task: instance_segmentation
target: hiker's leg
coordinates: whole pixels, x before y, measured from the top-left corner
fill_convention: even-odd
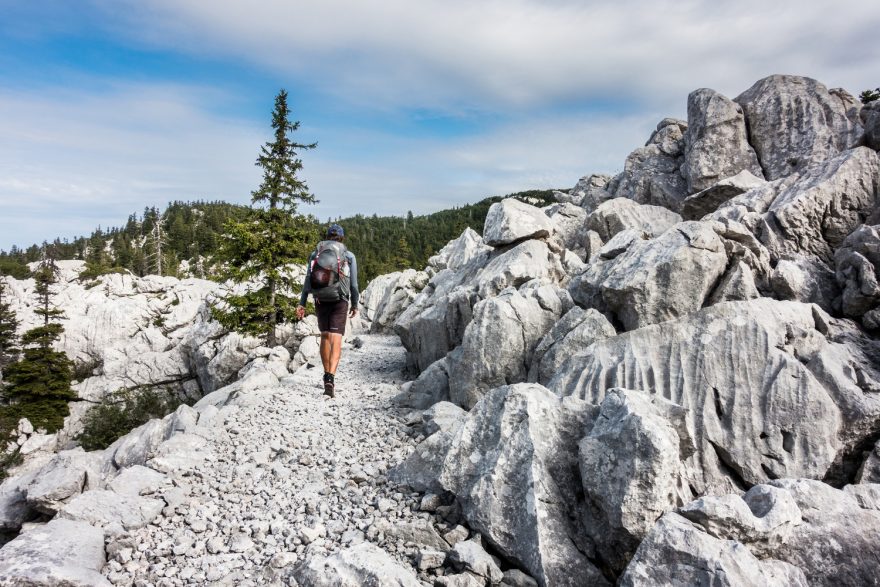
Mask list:
[[[328,333],[330,353],[328,363],[325,369],[328,372],[335,375],[341,355],[343,335],[332,333]]]
[[[335,365],[332,371],[331,370],[332,343],[331,339],[334,335],[328,332],[321,332],[320,355],[325,373],[330,372],[335,374]],[[338,354],[336,362],[338,363]]]

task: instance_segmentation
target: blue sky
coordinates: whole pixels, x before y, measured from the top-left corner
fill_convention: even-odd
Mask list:
[[[286,87],[295,117],[303,123],[297,138],[320,146],[303,154],[303,175],[321,203],[306,210],[323,219],[357,212],[385,214],[423,213],[522,189],[570,186],[587,173],[620,171],[627,153],[644,143],[657,121],[666,116],[684,117],[688,92],[708,86],[733,97],[769,73],[799,73],[854,92],[880,84],[879,4],[864,1],[812,2],[622,0],[614,3],[564,0],[393,0],[369,3],[350,0],[217,2],[201,0],[0,0],[0,249],[87,233],[96,226],[121,225],[129,213],[173,200],[216,199],[245,203],[261,178],[253,163],[260,145],[270,137],[269,117],[275,92]]]

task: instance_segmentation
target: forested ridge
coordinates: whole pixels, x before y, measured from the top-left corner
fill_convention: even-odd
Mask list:
[[[218,201],[173,201],[163,211],[153,207],[145,208],[141,214],[131,214],[123,226],[110,228],[99,227],[89,235],[70,240],[63,239],[0,252],[0,274],[23,278],[28,275],[27,263],[41,260],[44,246],[54,248],[53,256],[58,259],[82,259],[88,263],[85,277],[113,271],[128,270],[139,276],[158,273],[183,277],[190,276],[217,279],[213,259],[224,233],[226,220],[244,220],[251,211],[251,207]],[[506,197],[516,197],[540,205],[553,203],[553,189],[524,191],[506,196],[489,197],[478,202],[423,215],[388,216],[364,215],[315,221],[316,239],[325,225],[335,221],[345,228],[347,245],[357,256],[362,287],[378,275],[406,268],[423,268],[430,257],[468,226],[480,233],[490,205]]]

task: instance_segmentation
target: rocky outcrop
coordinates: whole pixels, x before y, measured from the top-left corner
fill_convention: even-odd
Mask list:
[[[748,302],[729,302],[712,306],[686,319],[643,328],[596,342],[568,360],[547,387],[562,395],[574,395],[591,403],[601,402],[609,388],[643,389],[689,409],[688,417],[698,452],[687,465],[688,481],[698,494],[732,490],[783,477],[827,478],[836,476],[851,448],[865,439],[864,435],[880,412],[878,398],[862,389],[872,389],[880,379],[870,359],[858,351],[858,346],[832,342],[838,337],[859,337],[848,325],[831,323],[815,306],[761,299]],[[839,353],[852,353],[852,366],[847,374],[838,370]]]
[[[862,225],[850,234],[835,253],[836,279],[842,291],[841,309],[846,316],[861,319],[865,326],[873,329],[880,328],[880,272],[880,226],[870,226]]]
[[[659,397],[635,391],[612,389],[607,392],[591,431],[579,444],[579,463],[586,504],[583,510],[587,532],[596,544],[605,562],[619,571],[626,566],[642,539],[662,514],[689,500],[690,491],[683,482],[681,462],[696,451],[688,427],[685,409]]]
[[[451,241],[446,245],[435,255],[428,260],[428,273],[433,274],[444,269],[456,270],[468,263],[473,258],[481,254],[490,251],[490,247],[484,244],[482,237],[468,226],[459,237]]]
[[[420,583],[413,573],[397,564],[385,551],[370,543],[366,542],[346,549],[330,557],[314,557],[295,570],[294,576],[300,584],[315,587],[360,587],[364,585],[379,585],[391,587],[419,587]]]
[[[784,75],[773,75],[758,81],[734,100],[742,107],[748,125],[749,141],[756,152],[766,179],[773,180],[802,172],[812,165],[832,158],[844,151],[859,145],[864,133],[858,114],[857,102],[843,91],[828,91],[824,85],[810,78]]]
[[[617,335],[613,325],[600,313],[594,309],[585,310],[576,306],[564,314],[541,340],[534,350],[528,375],[528,380],[546,385],[557,373],[562,364],[569,358],[596,341]]]
[[[612,313],[629,330],[680,317],[700,309],[726,268],[727,260],[723,242],[711,228],[696,222],[683,222],[668,230],[656,239],[645,241],[637,238],[621,244],[619,249],[612,247],[613,239],[600,251],[599,259],[590,264],[584,272],[571,281],[569,289],[573,299],[581,305]]]
[[[862,107],[860,117],[864,125],[865,133],[865,144],[872,149],[880,151],[880,100],[876,100]]]
[[[642,543],[620,581],[622,587],[646,587],[656,585],[695,584],[707,584],[731,587],[739,585],[762,585],[770,587],[807,587],[808,583],[802,571],[786,563],[773,559],[759,559],[746,548],[734,541],[717,538],[701,530],[698,526],[677,513],[670,513],[661,518]]]
[[[19,536],[0,550],[0,583],[7,585],[62,585],[74,587],[108,587],[112,584],[100,573],[105,563],[104,536],[102,531],[87,523],[58,519]]]
[[[526,569],[542,585],[607,585],[607,581],[585,554],[592,551],[592,547],[579,521],[569,514],[571,505],[576,503],[580,484],[577,463],[577,442],[585,433],[594,416],[593,410],[583,402],[571,398],[562,400],[537,384],[520,384],[497,388],[482,398],[456,435],[445,461],[440,481],[443,487],[456,495],[462,506],[462,512],[471,527],[477,530],[504,556]]]
[[[545,238],[551,236],[552,226],[548,218],[540,209],[512,198],[508,198],[491,205],[486,218],[483,237],[486,244],[493,247],[499,247],[515,243],[532,238]]]
[[[395,321],[428,283],[428,275],[424,272],[409,269],[404,271],[379,276],[372,280],[361,296],[360,303],[362,316],[361,323],[357,325],[357,329],[364,332],[377,333],[386,333],[391,332]]]
[[[572,304],[566,291],[557,291],[551,285],[539,285],[524,294],[511,287],[495,297],[481,301],[474,306],[474,316],[465,331],[461,346],[448,356],[449,392],[450,400],[468,410],[489,390],[500,386],[526,381],[536,345],[551,327]]]
[[[613,193],[607,189],[612,180],[612,176],[601,174],[593,174],[581,178],[569,193],[576,198],[580,206],[590,213],[605,201],[614,197]]]
[[[752,174],[749,170],[745,169],[735,175],[727,177],[686,198],[682,204],[681,216],[687,220],[698,220],[709,214],[726,202],[757,187],[763,186],[766,182]]]
[[[512,247],[499,249],[487,254],[477,255],[457,271],[445,270],[436,274],[425,289],[398,318],[394,327],[408,351],[408,364],[413,371],[420,372],[461,344],[465,329],[472,318],[474,305],[481,300],[495,296],[508,287],[519,287],[529,281],[536,279],[559,283],[565,281],[567,276],[559,256],[552,252],[545,242],[538,240],[527,240]]]
[[[683,134],[687,129],[687,122],[671,119],[665,119],[658,124],[657,129],[644,147],[635,150],[627,157],[623,172],[608,184],[607,190],[617,197],[629,198],[639,203],[660,206],[676,212],[680,209],[681,201],[688,195],[686,182],[681,173],[681,168],[684,161],[684,141]]]
[[[569,203],[555,204],[544,209],[553,226],[553,238],[558,242],[560,247],[570,250],[579,256],[583,261],[586,257],[589,245],[586,225],[587,213],[582,207]]]
[[[687,100],[688,126],[684,134],[685,158],[682,171],[687,181],[688,194],[702,192],[722,180],[745,172],[753,177],[763,179],[763,173],[754,150],[748,141],[748,133],[742,109],[740,105],[713,90],[704,88],[691,93]]]
[[[789,254],[815,256],[829,264],[833,261],[834,250],[841,246],[846,237],[874,214],[880,195],[880,155],[865,147],[861,147],[839,154],[820,164],[784,187],[773,200],[762,220],[759,237],[776,259]]]
[[[880,512],[859,502],[860,492],[835,489],[819,481],[786,479],[754,487],[742,496],[704,497],[662,518],[641,545],[621,581],[622,585],[657,585],[673,580],[689,583],[713,580],[719,584],[822,585],[866,585],[875,583],[880,569],[876,557],[865,556],[871,549],[880,525]]]
[[[681,221],[681,216],[663,207],[639,204],[626,198],[616,198],[605,202],[596,208],[594,212],[589,215],[586,224],[589,229],[595,231],[605,243],[621,231],[630,229],[640,231],[652,238],[660,235],[668,229]]]

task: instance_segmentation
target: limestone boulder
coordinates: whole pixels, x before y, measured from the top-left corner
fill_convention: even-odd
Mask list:
[[[640,389],[667,399],[687,409],[697,453],[686,464],[688,481],[697,494],[729,492],[783,477],[804,477],[842,481],[852,476],[861,462],[861,443],[872,436],[880,405],[874,392],[880,379],[871,356],[876,352],[873,343],[844,322],[835,322],[815,306],[762,298],[745,302],[727,302],[708,307],[684,319],[650,326],[596,342],[566,361],[547,387],[562,396],[572,395],[598,405],[612,387]]]
[[[416,409],[426,409],[437,403],[449,400],[449,391],[448,356],[434,362],[426,369],[410,384],[405,384],[400,393],[392,400],[396,405],[407,408]]]
[[[707,301],[707,306],[727,301],[745,301],[762,297],[757,287],[752,269],[745,262],[737,261],[727,270]]]
[[[734,100],[743,108],[749,131],[749,142],[754,148],[767,180],[773,180],[803,171],[811,165],[823,162],[846,150],[859,145],[863,138],[864,130],[853,107],[855,100],[841,92],[830,92],[823,84],[810,78],[786,75],[773,75],[758,81]]]
[[[549,237],[553,228],[551,223],[547,217],[540,209],[513,198],[507,198],[499,202],[493,203],[487,214],[483,232],[483,239],[486,244],[493,247],[499,247],[519,242],[528,239]]]
[[[102,475],[103,455],[98,452],[88,453],[79,449],[58,453],[48,464],[41,468],[31,484],[27,486],[27,502],[32,508],[46,514],[55,514],[69,500],[87,490],[100,488],[102,484]]]
[[[417,491],[440,494],[443,490],[440,479],[446,457],[467,417],[467,413],[459,407],[448,402],[441,402],[426,411],[423,417],[422,431],[428,435],[403,462],[396,465],[389,470],[389,479],[396,484],[410,487]]]
[[[681,221],[681,215],[659,206],[643,205],[625,198],[617,198],[607,201],[600,205],[587,219],[587,228],[596,232],[605,243],[622,230],[633,229],[641,231],[650,237],[656,237]]]
[[[687,424],[684,409],[661,398],[641,392],[617,389],[607,391],[591,431],[579,444],[579,463],[586,504],[583,510],[587,532],[596,544],[604,562],[619,572],[626,566],[641,541],[661,515],[690,500],[690,491],[682,487],[682,461],[696,451]]]
[[[707,533],[698,525],[675,513],[668,513],[661,518],[644,539],[619,582],[621,587],[646,587],[658,585],[716,585],[722,587],[733,587],[741,585],[760,585],[770,587],[807,587],[808,583],[802,571],[796,567],[775,559],[759,559],[744,546],[736,541],[716,538]]]
[[[22,524],[40,515],[27,501],[27,487],[36,479],[39,469],[37,470],[7,477],[0,485],[0,531],[16,531],[20,529]]]
[[[806,303],[815,303],[828,312],[839,314],[840,310],[840,289],[835,277],[835,272],[822,261],[814,257],[803,257],[800,256],[779,260],[771,272],[769,284],[776,299],[798,301]]]
[[[651,531],[640,547],[622,580],[622,584],[644,584],[643,579],[658,582],[675,567],[682,568],[682,551],[693,557],[693,545],[728,545],[723,549],[706,549],[699,553],[700,564],[683,565],[695,567],[689,573],[706,573],[705,569],[728,567],[729,554],[736,553],[739,569],[753,572],[772,560],[778,580],[770,584],[823,585],[872,585],[880,572],[880,562],[864,553],[870,552],[880,527],[880,514],[865,490],[876,486],[851,486],[842,491],[820,481],[804,479],[781,479],[765,485],[757,485],[743,495],[707,496],[685,506],[676,513],[666,514]],[[755,565],[754,560],[762,560],[762,565]],[[788,582],[778,582],[779,575]]]
[[[445,269],[455,270],[466,264],[475,257],[489,252],[492,248],[485,244],[482,237],[473,228],[467,227],[460,236],[446,244],[437,254],[428,260],[428,269],[432,274]]]
[[[585,310],[579,307],[573,307],[554,323],[551,329],[540,341],[534,350],[528,375],[528,381],[546,385],[556,374],[566,359],[582,351],[595,341],[617,335],[613,325],[600,313],[593,309]]]
[[[102,530],[85,522],[55,519],[45,525],[23,533],[0,549],[0,584],[12,586],[33,586],[108,587],[112,584],[100,573],[105,563],[104,536]]]
[[[613,193],[608,190],[609,185],[612,180],[611,176],[603,174],[592,174],[581,178],[569,193],[573,196],[580,199],[576,202],[589,213],[596,209],[603,202],[614,197]]]
[[[869,147],[880,152],[880,101],[874,101],[861,108],[860,117],[863,122],[865,130],[865,144]]]
[[[760,237],[775,259],[790,255],[814,256],[827,263],[833,264],[834,250],[841,246],[848,235],[874,215],[880,195],[880,156],[874,151],[865,147],[859,147],[839,154],[810,169],[778,193],[763,216]]]
[[[397,587],[420,587],[421,583],[412,571],[401,566],[386,552],[372,543],[365,542],[345,549],[327,558],[316,556],[308,559],[294,571],[294,577],[300,585],[306,585],[316,587],[360,587],[366,585]]]
[[[125,468],[135,465],[143,465],[151,458],[158,447],[170,434],[170,420],[164,420],[154,419],[135,429],[117,440],[107,449],[107,453],[112,456],[113,464],[119,468]]]
[[[409,369],[417,374],[461,344],[466,327],[473,317],[473,307],[481,300],[495,296],[508,287],[518,288],[531,280],[537,279],[559,284],[567,282],[568,276],[558,255],[552,252],[545,241],[528,240],[517,245],[476,256],[469,262],[455,271],[447,269],[436,274],[425,289],[397,319],[394,328],[407,350],[407,361]]]
[[[750,144],[744,116],[740,105],[714,90],[703,88],[689,94],[687,103],[688,127],[684,134],[685,158],[682,170],[687,181],[688,193],[692,194],[703,191],[724,179],[745,172],[753,178],[763,178],[763,173],[754,150]],[[720,195],[716,189],[716,198]]]
[[[861,483],[880,484],[880,441],[879,439],[865,458],[856,476],[856,482]]]
[[[634,200],[639,203],[660,206],[675,211],[679,210],[683,199],[688,195],[686,181],[680,172],[684,159],[684,141],[683,134],[687,128],[687,122],[671,119],[664,119],[658,125],[645,147],[637,149],[627,157],[623,172],[608,184],[606,189],[618,198],[622,197]]]
[[[379,276],[372,280],[361,296],[360,301],[362,320],[361,331],[373,333],[387,333],[391,331],[394,322],[428,283],[428,275],[424,272],[408,269],[400,272],[396,272]]]
[[[160,499],[122,494],[107,490],[95,490],[82,493],[66,504],[57,514],[60,519],[86,522],[104,529],[112,535],[144,527],[158,517],[166,503]]]
[[[109,489],[119,494],[131,496],[136,496],[152,494],[157,492],[164,487],[171,484],[171,480],[165,475],[152,469],[139,465],[135,465],[119,472],[107,485]]]
[[[562,306],[559,301],[542,304],[540,296],[525,296],[511,287],[497,296],[482,301],[474,306],[474,318],[466,328],[460,351],[449,355],[449,393],[451,401],[467,409],[471,409],[488,390],[504,385],[526,381],[535,347],[561,315]],[[557,295],[551,287],[545,286],[544,298],[551,298]]]
[[[582,207],[569,203],[550,205],[544,209],[553,226],[552,235],[562,247],[575,253],[584,260],[588,229],[586,225],[587,213]]]
[[[834,255],[836,280],[842,291],[842,310],[844,315],[858,319],[880,306],[880,225],[870,226],[862,225],[850,234]],[[879,324],[865,324],[875,329]]]
[[[681,214],[685,220],[698,220],[718,209],[721,205],[753,189],[763,186],[766,182],[746,168],[734,175],[725,177],[716,182],[689,196],[683,200]]]
[[[614,314],[627,330],[638,328],[684,316],[700,309],[726,269],[727,257],[723,241],[708,225],[697,222],[681,222],[655,239],[646,241],[635,239],[620,244],[619,248],[613,248],[614,238],[600,251],[599,259],[592,262],[584,272],[570,282],[569,291],[578,304]]]
[[[852,493],[839,490],[819,481],[804,479],[781,479],[770,484],[790,493],[802,514],[803,522],[794,528],[789,539],[773,550],[774,557],[801,568],[810,585],[868,585],[880,578],[880,560],[864,554],[873,550],[880,527],[880,510],[864,506]]]
[[[576,516],[569,515],[581,489],[577,461],[577,443],[593,422],[595,407],[572,398],[562,399],[541,386],[533,384],[519,384],[494,389],[484,396],[471,411],[466,421],[456,434],[445,460],[440,480],[442,486],[457,497],[469,526],[480,533],[505,558],[528,571],[542,585],[608,585],[608,581],[589,559],[593,546]]]

